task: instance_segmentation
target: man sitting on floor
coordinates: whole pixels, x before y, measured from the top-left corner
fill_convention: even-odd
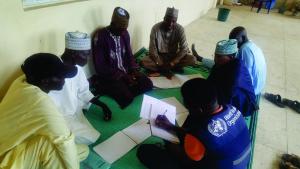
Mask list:
[[[96,79],[96,84],[97,93],[107,94],[113,98],[117,101],[121,108],[125,108],[133,101],[134,97],[142,93],[152,90],[153,85],[151,81],[148,77],[143,74],[139,72],[139,68],[134,59],[131,48],[130,43],[130,38],[129,34],[127,30],[129,19],[129,13],[124,9],[117,6],[114,10],[111,22],[109,26],[102,29],[97,32],[96,33],[93,46],[93,56],[95,68],[97,74]]]
[[[238,26],[231,30],[230,34],[229,35],[229,39],[235,39],[238,41],[238,45],[239,51],[237,57],[238,58],[239,58],[249,71],[254,89],[256,95],[260,95],[265,85],[266,77],[266,70],[267,72],[265,59],[262,51],[255,43],[248,39],[247,33],[245,28],[240,26]],[[193,54],[198,57],[200,61],[202,61],[205,66],[210,67],[214,64],[212,60],[200,57],[195,50],[194,45],[192,47]]]
[[[240,111],[231,105],[227,104],[221,105],[218,104],[217,93],[213,85],[204,79],[197,78],[188,81],[182,86],[181,91],[183,97],[183,101],[190,114],[189,115],[182,128],[174,126],[173,124],[169,122],[166,116],[160,115],[157,117],[155,122],[157,126],[170,132],[176,133],[180,140],[180,144],[177,144],[166,142],[164,148],[157,145],[146,144],[142,145],[138,148],[137,155],[140,161],[149,169],[234,169],[246,169],[250,159],[251,146],[250,137],[246,123]]]
[[[142,66],[151,72],[148,76],[159,76],[160,73],[164,75],[169,78],[171,78],[173,74],[171,71],[179,72],[183,72],[183,66],[196,65],[196,58],[188,53],[189,52],[188,45],[184,31],[184,29],[181,25],[177,23],[178,14],[178,10],[174,8],[167,8],[165,16],[163,21],[158,23],[154,25],[151,31],[150,37],[149,52],[149,56],[144,57],[141,62]]]
[[[255,93],[257,96],[261,93],[264,88],[266,81],[266,70],[267,72],[266,64],[263,52],[262,51],[255,43],[248,39],[247,33],[245,28],[240,26],[239,27],[235,27],[230,33],[229,38],[232,39],[236,39],[238,42],[238,46],[239,50],[238,55],[237,57],[242,61],[248,70],[250,74]]]
[[[73,77],[77,72],[75,66],[65,65],[57,56],[46,53],[38,53],[27,58],[21,68],[25,74],[14,81],[0,104],[0,168],[19,169],[71,169],[79,169],[79,160],[83,160],[87,157],[89,150],[86,145],[76,145],[74,141],[74,135],[70,132],[62,115],[58,110],[55,105],[47,94],[50,90],[61,90],[64,84],[64,79]]]
[[[66,65],[73,65],[77,67],[78,72],[75,77],[66,79],[65,84],[62,90],[58,91],[50,91],[49,95],[63,114],[64,117],[67,122],[70,129],[75,135],[75,139],[76,143],[86,144],[90,144],[95,142],[99,138],[100,134],[97,130],[95,130],[92,126],[87,120],[82,111],[84,109],[88,109],[91,104],[92,103],[103,108],[104,114],[104,120],[111,120],[111,112],[109,108],[90,92],[88,82],[82,66],[86,65],[87,61],[87,57],[89,57],[91,53],[91,40],[89,36],[85,33],[77,32],[68,32],[65,36],[66,47],[65,51],[61,57],[63,61]]]
[[[244,65],[241,60],[236,58],[238,50],[237,45],[237,41],[234,39],[230,39],[228,40],[223,40],[217,43],[215,51],[215,60],[214,58],[215,63],[207,80],[216,86],[218,94],[218,102],[221,104],[230,104],[236,107],[240,111],[241,111],[244,116],[248,116],[252,114],[257,108],[256,103],[256,99],[250,75],[247,69]]]

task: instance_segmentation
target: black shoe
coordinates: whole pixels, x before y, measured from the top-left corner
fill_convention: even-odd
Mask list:
[[[290,164],[290,166],[293,166],[297,168],[300,168],[300,158],[297,156],[293,154],[284,154],[281,156],[281,160],[286,164]]]
[[[265,93],[264,96],[267,100],[271,102],[281,108],[283,108],[286,106],[282,103],[281,96],[277,94],[277,95],[272,94],[268,93]]]
[[[283,98],[282,101],[283,104],[289,107],[298,113],[300,113],[300,103],[298,101],[294,101],[287,99]]]
[[[279,165],[279,169],[299,169],[299,168],[290,163],[291,162],[280,161]]]

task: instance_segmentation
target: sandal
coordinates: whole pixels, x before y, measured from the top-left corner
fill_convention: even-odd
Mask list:
[[[298,113],[300,113],[300,103],[297,101],[296,100],[294,101],[287,99],[283,98],[282,101],[283,104],[289,107]]]
[[[279,165],[279,169],[299,169],[299,168],[290,163],[291,162],[280,161]]]
[[[283,108],[286,106],[282,103],[281,99],[281,96],[278,94],[276,95],[268,93],[265,93],[264,96],[267,100],[271,102],[281,108]]]
[[[282,160],[282,161],[291,163],[292,165],[298,168],[300,168],[300,159],[297,155],[293,154],[282,154],[281,158]]]

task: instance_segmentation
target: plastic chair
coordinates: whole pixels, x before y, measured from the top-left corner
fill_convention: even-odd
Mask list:
[[[268,15],[269,14],[272,4],[275,0],[254,0],[253,4],[252,2],[251,12],[256,3],[258,3],[258,7],[257,12],[258,14],[263,6],[263,3],[267,3],[266,8],[267,6],[268,11]]]

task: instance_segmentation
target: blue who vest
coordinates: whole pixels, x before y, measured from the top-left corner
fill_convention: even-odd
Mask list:
[[[246,123],[241,112],[231,105],[226,105],[220,113],[213,115],[206,119],[201,122],[201,127],[191,126],[192,127],[190,132],[193,134],[205,145],[206,149],[204,160],[209,169],[246,169],[250,159],[251,145],[249,133]],[[195,122],[192,118],[188,118],[185,125],[189,131],[189,119]]]

